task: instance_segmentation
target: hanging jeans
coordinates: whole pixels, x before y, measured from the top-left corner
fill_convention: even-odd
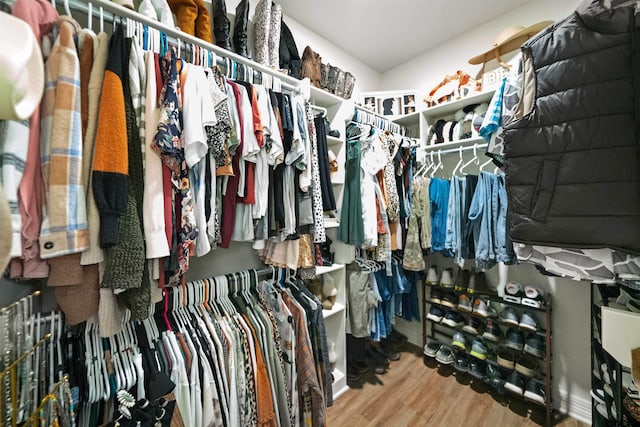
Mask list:
[[[429,191],[431,207],[432,237],[432,252],[442,251],[445,249],[446,231],[446,223],[449,197],[450,185],[449,181],[437,178],[432,178],[430,184]]]
[[[505,183],[505,174],[500,174],[494,179],[492,191],[495,196],[491,198],[496,202],[492,207],[494,219],[495,253],[497,261],[507,264],[514,264],[518,261],[514,251],[513,244],[507,232],[507,195]]]
[[[466,191],[466,179],[455,176],[451,180],[450,194],[447,213],[445,247],[447,251],[454,254],[456,263],[461,267],[464,265],[464,259],[461,254],[462,236],[461,232],[462,216],[465,203]]]
[[[475,250],[474,239],[470,220],[469,219],[469,212],[474,193],[478,182],[478,175],[468,175],[464,178],[466,179],[465,192],[465,202],[461,217],[461,232],[462,236],[461,243],[461,257],[468,260],[475,258]]]

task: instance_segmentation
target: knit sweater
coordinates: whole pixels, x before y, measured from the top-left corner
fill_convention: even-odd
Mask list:
[[[80,68],[74,42],[74,36],[80,28],[76,21],[68,17],[60,17],[59,22],[59,33],[45,67],[45,77],[46,85],[42,103],[41,134],[41,158],[46,202],[40,235],[40,254],[43,259],[80,252],[88,247],[85,194],[81,173],[82,167],[82,143],[80,109]]]
[[[113,247],[119,243],[119,236],[118,219],[127,209],[128,163],[127,134],[123,85],[126,74],[124,54],[124,27],[118,26],[111,39],[109,51],[103,83],[94,152],[92,182],[96,204],[100,214],[100,245],[104,248]]]

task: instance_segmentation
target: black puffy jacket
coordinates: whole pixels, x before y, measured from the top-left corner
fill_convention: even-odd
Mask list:
[[[562,247],[593,248],[610,248],[640,255],[640,163],[639,159],[640,39],[632,7],[607,9],[597,0],[583,1],[572,16],[547,28],[523,45],[524,88],[521,103],[524,115],[505,126],[505,170],[510,213],[510,237],[516,242]]]

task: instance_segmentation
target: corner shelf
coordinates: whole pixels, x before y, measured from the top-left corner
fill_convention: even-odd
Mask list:
[[[454,101],[452,101],[427,108],[421,111],[421,114],[428,118],[437,118],[453,114],[465,106],[475,104],[479,104],[490,101],[496,90],[476,93]]]
[[[321,275],[344,269],[345,266],[342,264],[337,264],[335,263],[330,266],[316,266],[316,275]]]
[[[323,312],[323,318],[326,319],[345,310],[345,305],[339,302],[335,302],[333,307],[329,310],[327,310],[323,309],[322,314]]]
[[[327,143],[329,147],[332,147],[344,144],[344,142],[342,138],[338,138],[328,135],[327,136]]]
[[[310,98],[314,101],[316,105],[326,108],[343,103],[349,101],[345,99],[318,88],[314,86],[310,86]]]

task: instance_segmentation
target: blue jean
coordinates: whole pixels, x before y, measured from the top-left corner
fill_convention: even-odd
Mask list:
[[[429,187],[429,195],[431,206],[432,240],[432,250],[433,252],[445,250],[447,212],[448,208],[450,185],[449,181],[437,178],[432,178]]]
[[[490,173],[486,172],[481,172],[471,204],[469,214],[469,219],[473,228],[475,249],[476,267],[486,269],[493,267],[496,264],[494,248],[494,240],[493,211],[492,207],[494,203],[493,196],[493,180],[498,177]]]
[[[466,179],[454,176],[451,182],[450,190],[450,194],[447,213],[445,248],[455,256],[456,263],[462,267],[464,263],[464,259],[462,256],[462,226],[464,223],[462,217],[464,210],[466,194]]]
[[[514,264],[518,261],[514,251],[512,242],[507,231],[507,215],[508,205],[504,174],[499,174],[493,182],[493,192],[496,196],[497,204],[493,206],[494,222],[495,249],[496,261],[508,264]]]

